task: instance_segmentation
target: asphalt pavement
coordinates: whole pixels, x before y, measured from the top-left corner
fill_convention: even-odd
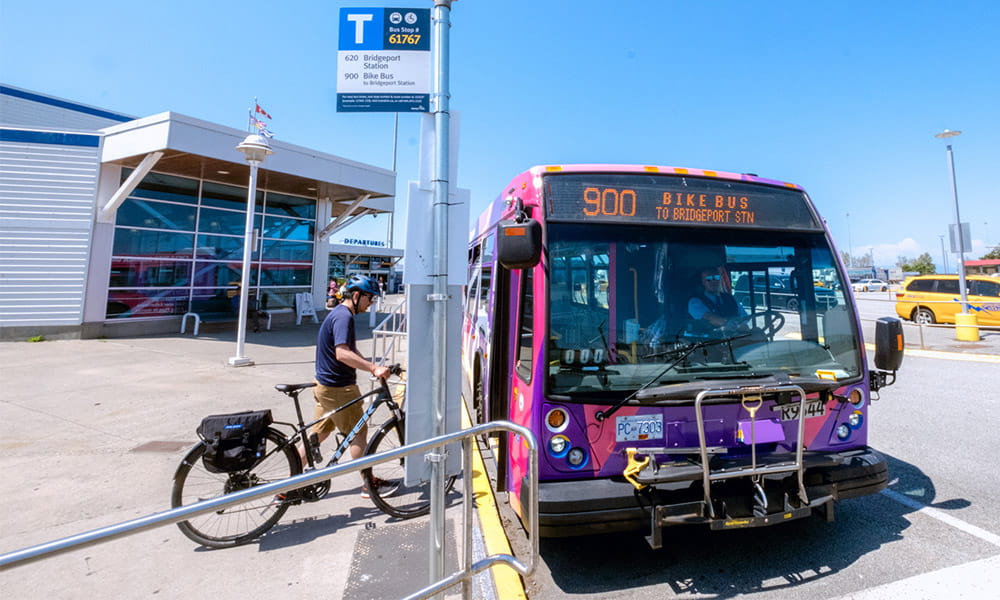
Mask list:
[[[291,402],[273,389],[274,384],[304,382],[312,379],[317,324],[306,322],[247,335],[247,354],[254,366],[231,368],[226,361],[235,354],[235,332],[203,329],[199,336],[173,334],[130,338],[0,343],[0,361],[4,390],[0,411],[3,433],[0,437],[0,500],[5,508],[0,519],[0,554],[169,509],[172,475],[183,454],[196,440],[195,429],[204,415],[270,407],[278,420],[295,420]],[[359,496],[360,480],[351,474],[335,480],[328,496],[319,502],[292,507],[270,534],[250,545],[224,550],[201,549],[172,525],[0,571],[0,586],[10,598],[155,597],[161,598],[322,596],[349,599],[402,597],[429,584],[428,518],[397,522]],[[1000,330],[983,330],[980,342],[956,342],[953,329],[925,329],[922,343],[907,325],[907,352],[959,359],[973,355],[1000,361]],[[454,501],[447,510],[447,574],[458,569],[462,523],[461,501]],[[502,585],[497,593],[493,573],[507,568],[497,567],[476,578],[476,597],[515,597],[522,592]],[[368,317],[360,317],[357,332],[362,353],[372,353]],[[875,325],[866,322],[866,338]]]

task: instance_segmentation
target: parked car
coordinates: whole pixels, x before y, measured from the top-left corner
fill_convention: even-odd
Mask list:
[[[875,291],[887,291],[889,284],[883,280],[877,279],[863,279],[852,284],[853,291],[864,291],[868,292]]]
[[[908,278],[896,294],[896,313],[901,317],[922,324],[945,323],[955,323],[955,315],[961,311],[961,298],[958,275],[927,275]],[[1000,325],[1000,279],[978,275],[967,275],[966,280],[969,311],[977,314],[979,325]]]

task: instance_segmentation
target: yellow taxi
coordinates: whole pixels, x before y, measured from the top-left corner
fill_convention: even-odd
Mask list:
[[[921,324],[946,323],[955,323],[955,315],[961,311],[961,299],[958,274],[953,275],[927,275],[908,278],[896,293],[896,312],[901,318],[908,319]],[[1000,278],[980,275],[966,275],[968,311],[976,314],[978,325],[1000,325]]]

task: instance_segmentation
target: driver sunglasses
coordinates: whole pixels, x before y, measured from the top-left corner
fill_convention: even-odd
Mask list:
[[[721,275],[715,274],[717,275],[709,275],[703,278],[707,281],[717,281],[721,280]]]

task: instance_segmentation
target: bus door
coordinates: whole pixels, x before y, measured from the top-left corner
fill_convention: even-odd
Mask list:
[[[512,287],[512,306],[516,308],[513,317],[511,353],[512,374],[510,378],[511,388],[509,396],[509,419],[516,424],[533,428],[532,415],[535,402],[540,402],[541,398],[535,398],[533,377],[534,357],[534,330],[545,331],[535,321],[534,291],[535,271],[541,267],[519,270],[513,274],[518,284]],[[522,516],[521,501],[531,499],[522,499],[520,495],[521,482],[527,474],[528,456],[528,448],[516,435],[507,434],[510,471],[507,475],[508,487],[515,502],[515,510]]]
[[[483,400],[485,416],[488,421],[510,420],[510,415],[508,411],[510,389],[512,348],[514,341],[510,334],[511,324],[514,320],[511,315],[512,310],[504,307],[509,306],[516,306],[516,295],[518,287],[511,282],[517,278],[518,273],[504,268],[497,268],[492,281],[494,288],[494,299],[487,342],[488,353],[484,358],[484,367],[481,372],[483,389],[485,393]],[[497,467],[497,491],[508,491],[507,483],[509,435],[496,433],[491,435],[497,436],[496,461]]]
[[[475,385],[474,379],[476,370],[477,352],[480,340],[477,335],[477,324],[480,310],[479,303],[480,291],[479,286],[481,266],[472,268],[466,289],[462,335],[463,343],[462,351],[463,367],[469,375],[468,379],[473,381],[473,385]]]

